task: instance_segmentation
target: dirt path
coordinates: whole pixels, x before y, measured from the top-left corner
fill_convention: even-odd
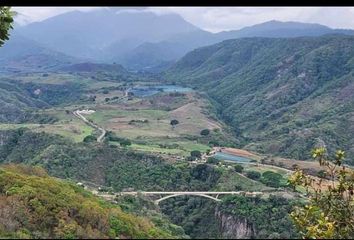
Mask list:
[[[100,127],[97,125],[89,121],[82,115],[80,110],[77,110],[73,112],[74,115],[82,120],[87,124],[92,127],[100,131],[101,131],[101,135],[97,138],[97,142],[101,142],[100,143],[103,141],[104,137],[106,134],[106,130],[101,127]]]

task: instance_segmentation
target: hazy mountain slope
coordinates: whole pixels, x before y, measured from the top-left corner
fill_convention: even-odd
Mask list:
[[[54,51],[45,47],[41,44],[31,40],[16,33],[14,33],[6,43],[0,49],[0,71],[3,72],[33,71],[45,71],[50,70],[70,64],[78,61],[77,59],[68,56],[59,52]]]
[[[178,34],[164,41],[155,43],[143,44],[133,50],[128,52],[121,63],[125,66],[135,68],[141,68],[164,62],[165,60],[172,61],[178,59],[188,52],[196,48],[217,43],[227,39],[230,39],[246,37],[279,37],[283,38],[305,36],[317,36],[336,33],[354,35],[354,31],[350,30],[332,29],[328,27],[318,24],[291,22],[270,21],[267,22],[243,28],[239,30],[229,31],[225,31],[215,34],[205,31],[198,31],[187,33]],[[166,57],[166,52],[170,53],[168,60]]]
[[[171,81],[191,85],[208,92],[211,97],[219,104],[219,112],[227,122],[235,128],[235,134],[242,136],[249,149],[270,153],[276,153],[301,159],[308,158],[310,149],[316,144],[325,144],[332,150],[339,147],[344,148],[350,156],[354,156],[354,132],[352,128],[354,121],[354,37],[346,36],[326,36],[283,39],[259,38],[247,38],[236,40],[230,40],[207,47],[197,49],[189,53],[179,61],[165,73],[165,77]]]
[[[312,36],[319,36],[327,34],[343,34],[354,35],[354,30],[337,29],[333,29],[323,25],[318,24],[295,22],[283,22],[274,20],[270,21],[243,28],[239,30],[229,31],[224,31],[216,34],[218,39],[222,40],[235,38],[248,37],[278,37],[285,38],[289,37]]]
[[[189,49],[189,47],[182,44],[164,41],[158,44],[150,43],[145,43],[140,45],[126,54],[122,56],[115,59],[115,61],[119,62],[123,65],[128,67],[134,70],[140,70],[149,69],[168,62],[173,61],[183,56],[180,54],[187,52]]]
[[[86,12],[74,11],[56,16],[37,23],[33,23],[16,30],[29,38],[35,40],[51,48],[72,56],[84,58],[99,59],[106,55],[104,49],[112,45],[116,48],[109,47],[109,55],[117,53],[126,48],[123,43],[125,39],[129,39],[138,40],[135,46],[145,41],[160,41],[179,33],[184,33],[198,30],[198,28],[187,22],[178,15],[174,14],[157,15],[151,12],[143,11],[118,11],[111,8]],[[128,46],[130,41],[125,41]],[[120,42],[117,46],[116,42]]]
[[[113,72],[117,73],[128,74],[127,70],[122,66],[118,64],[100,64],[88,62],[82,62],[84,63],[80,63],[67,66],[64,67],[59,69],[59,70],[63,71],[82,72],[100,72],[98,71],[107,72]]]

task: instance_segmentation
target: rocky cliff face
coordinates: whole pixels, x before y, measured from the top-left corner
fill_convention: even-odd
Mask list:
[[[235,216],[222,212],[218,209],[215,210],[215,215],[218,220],[219,224],[219,228],[222,235],[222,238],[233,239],[247,239],[251,238],[255,235],[255,231],[254,226],[245,219],[243,218],[239,218]]]

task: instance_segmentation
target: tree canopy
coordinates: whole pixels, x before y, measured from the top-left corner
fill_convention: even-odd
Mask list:
[[[204,129],[199,133],[203,136],[206,136],[210,134],[210,130],[208,129]]]
[[[13,21],[13,17],[15,14],[11,9],[10,7],[6,7],[2,6],[1,8],[0,6],[0,48],[4,43],[5,41],[9,39],[9,30],[13,28],[12,24],[14,20]]]
[[[179,121],[175,119],[174,119],[172,120],[171,120],[170,124],[173,126],[179,124]]]

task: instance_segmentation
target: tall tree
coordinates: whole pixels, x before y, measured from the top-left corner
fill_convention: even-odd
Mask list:
[[[15,12],[11,11],[11,7],[0,6],[0,48],[4,43],[5,41],[9,39],[9,30],[14,28],[13,27],[12,25],[14,21],[13,18],[13,17],[15,14]]]

